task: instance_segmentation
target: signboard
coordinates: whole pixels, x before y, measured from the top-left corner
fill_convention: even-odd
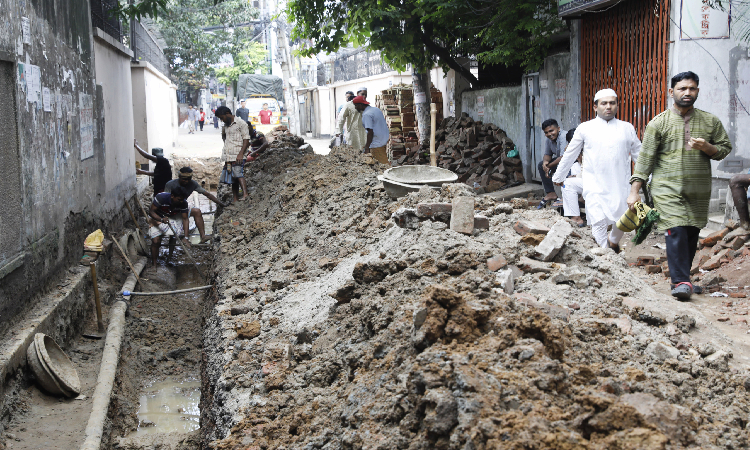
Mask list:
[[[85,160],[94,156],[93,145],[93,103],[91,95],[80,93],[79,96],[80,118],[81,156],[81,160]]]
[[[619,0],[558,0],[558,13],[560,17],[574,15],[585,10],[595,10],[607,5],[617,3]]]
[[[730,11],[724,11],[713,9],[701,0],[682,0],[681,7],[680,29],[682,40],[705,39],[716,39],[729,38],[730,30]]]
[[[566,105],[566,93],[567,83],[566,79],[555,79],[555,105]]]

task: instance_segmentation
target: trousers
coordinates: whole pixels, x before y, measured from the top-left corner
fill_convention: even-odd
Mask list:
[[[599,221],[592,223],[592,235],[599,246],[603,248],[608,248],[608,240],[615,244],[619,244],[624,232],[618,229],[615,225],[615,223],[605,218]],[[612,225],[612,229],[608,237],[607,230],[609,225]]]
[[[690,272],[697,248],[700,230],[698,227],[688,226],[679,226],[668,229],[665,233],[667,252],[667,259],[670,272],[670,276],[673,284],[677,284],[683,282],[690,282]]]
[[[566,178],[563,185],[562,190],[563,206],[564,216],[569,217],[580,217],[580,209],[578,199],[579,195],[582,194],[583,190],[582,178],[578,177],[571,178]]]
[[[556,167],[551,168],[550,173],[549,179],[543,169],[543,162],[540,162],[537,167],[540,175],[545,193],[546,194],[551,193],[549,192],[554,192],[554,184],[552,181],[552,177],[555,173]]]

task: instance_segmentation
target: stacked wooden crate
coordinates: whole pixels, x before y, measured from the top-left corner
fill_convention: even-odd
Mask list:
[[[442,94],[439,90],[434,87],[432,87],[430,91],[431,97],[431,102],[435,103],[437,111],[436,118],[436,124],[441,124],[444,118],[443,111],[443,99]]]

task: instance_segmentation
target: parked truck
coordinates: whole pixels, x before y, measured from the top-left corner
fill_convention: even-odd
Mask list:
[[[265,133],[269,132],[274,128],[284,123],[287,116],[283,114],[280,101],[283,99],[283,83],[281,78],[271,75],[247,74],[243,74],[239,76],[237,84],[237,95],[238,101],[246,101],[245,106],[249,111],[249,120],[256,130]],[[260,111],[263,109],[263,104],[268,104],[268,109],[271,113],[269,123],[262,123]]]

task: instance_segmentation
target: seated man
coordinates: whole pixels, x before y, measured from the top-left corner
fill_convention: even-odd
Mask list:
[[[747,190],[750,185],[750,174],[739,174],[732,177],[729,184],[732,195],[733,201],[739,217],[740,226],[746,230],[750,231],[750,216],[748,210],[748,194]]]
[[[192,180],[193,170],[189,167],[184,167],[180,169],[178,180],[172,180],[166,183],[164,191],[170,194],[176,188],[181,187],[186,196],[186,199],[190,197],[194,191],[205,196],[210,200],[219,205],[226,207],[227,205],[223,203],[217,198],[198,184],[196,181]],[[206,235],[204,222],[200,208],[194,207],[189,210],[189,216],[194,217],[196,227],[200,233],[201,243],[208,241],[212,238]]]
[[[564,216],[568,217],[580,227],[586,226],[586,222],[580,217],[579,196],[583,193],[582,171],[583,153],[582,151],[576,162],[571,168],[569,176],[566,178],[562,187],[563,207]],[[575,131],[575,127],[567,132],[565,141],[570,142],[572,139]]]
[[[151,226],[149,230],[149,236],[152,240],[151,247],[152,265],[156,266],[157,259],[163,236],[170,236],[170,246],[168,258],[171,258],[173,251],[172,239],[176,237],[183,239],[185,244],[190,245],[184,230],[189,230],[189,225],[188,206],[185,200],[187,196],[184,190],[179,186],[172,189],[171,193],[163,192],[156,195],[153,200],[149,213],[150,218],[149,223]]]
[[[541,209],[547,206],[547,204],[557,199],[557,195],[552,181],[552,177],[555,173],[558,165],[562,158],[563,153],[568,141],[563,138],[566,132],[559,127],[558,122],[554,119],[547,119],[542,124],[542,130],[549,141],[545,141],[543,160],[537,165],[538,169],[545,193],[545,196],[536,209]]]

